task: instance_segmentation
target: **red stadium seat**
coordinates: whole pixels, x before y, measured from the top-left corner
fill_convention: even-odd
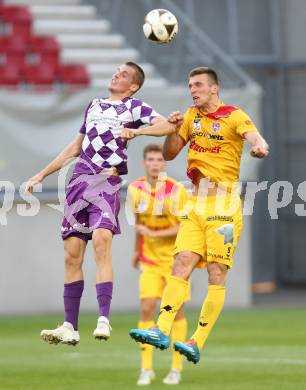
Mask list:
[[[18,36],[6,36],[0,37],[0,53],[5,56],[7,64],[15,65],[21,69],[25,64],[25,58],[27,50],[27,44],[23,39]]]
[[[47,64],[37,64],[35,65],[29,65],[25,66],[23,73],[25,82],[31,85],[34,89],[38,90],[48,90],[52,89],[53,84],[55,80],[55,76],[53,67]]]
[[[6,7],[3,3],[4,2],[0,2],[0,22],[4,22],[4,18],[3,17],[5,11],[4,11]]]
[[[0,86],[12,87],[25,82],[34,89],[40,89],[50,90],[57,81],[62,83],[71,90],[75,90],[89,86],[90,82],[90,78],[85,66],[76,64],[64,65],[60,65],[60,52],[61,48],[55,37],[51,36],[31,36],[32,17],[27,7],[2,4],[0,0],[0,30],[3,27],[0,33]]]
[[[13,65],[7,66],[9,65],[0,65],[0,87],[6,87],[16,88],[18,85],[20,81],[20,75],[18,67]]]
[[[12,34],[17,35],[26,40],[29,38],[31,33],[32,17],[27,7],[21,6],[17,6],[11,5],[13,6],[1,6],[1,19],[6,23],[12,26]]]
[[[42,64],[47,64],[53,67],[54,70],[57,71],[59,64],[59,60],[60,46],[54,37],[48,36],[32,36],[29,41],[30,45],[30,51],[35,54],[39,56],[39,62]]]
[[[66,65],[61,65],[59,69],[59,75],[60,81],[70,87],[70,89],[74,90],[82,88],[88,87],[90,82],[90,78],[86,68],[84,65],[70,64]]]

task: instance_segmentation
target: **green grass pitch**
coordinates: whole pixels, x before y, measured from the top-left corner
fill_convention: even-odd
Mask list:
[[[137,322],[137,314],[114,314],[112,318],[113,334],[108,342],[96,342],[91,335],[96,323],[96,315],[81,315],[80,325],[81,343],[76,347],[47,345],[39,339],[40,329],[56,326],[62,320],[61,316],[29,317],[18,317],[0,318],[0,390],[101,390],[134,389],[139,369],[139,355],[136,343],[128,337],[128,332]],[[186,362],[183,374],[183,381],[178,389],[199,390],[306,390],[306,311],[301,309],[255,309],[244,311],[224,311],[211,335],[198,365],[194,365]],[[168,371],[170,364],[170,353],[166,351],[155,351],[155,367],[157,378],[151,388],[160,389],[170,387],[162,384],[162,379]],[[196,313],[190,313],[188,317],[192,330],[196,323]]]

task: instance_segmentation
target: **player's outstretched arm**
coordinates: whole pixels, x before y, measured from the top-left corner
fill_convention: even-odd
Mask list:
[[[57,156],[57,157],[38,173],[28,180],[26,185],[25,192],[29,192],[32,193],[34,185],[41,182],[48,176],[53,173],[57,171],[66,164],[68,163],[71,158],[76,157],[80,155],[81,147],[84,138],[84,134],[78,134],[74,141],[65,147]]]
[[[244,136],[246,140],[250,143],[252,147],[251,148],[250,153],[252,157],[261,158],[267,157],[269,154],[269,145],[261,135],[260,133],[256,132],[247,132]]]
[[[137,129],[123,129],[121,135],[121,137],[128,140],[142,135],[159,137],[167,135],[172,133],[176,131],[176,126],[164,118],[162,117],[153,118],[152,125],[150,126]]]
[[[137,136],[141,135],[154,136],[158,137],[167,135],[172,133],[176,131],[176,126],[165,118],[163,117],[157,117],[152,120],[152,125],[147,127],[140,128],[136,130],[136,134]]]

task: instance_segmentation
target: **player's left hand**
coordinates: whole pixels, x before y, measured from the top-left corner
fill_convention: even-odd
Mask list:
[[[32,193],[35,185],[42,182],[44,178],[42,174],[38,174],[34,176],[27,181],[24,192],[27,193]]]
[[[154,237],[155,233],[154,230],[152,230],[146,226],[144,225],[138,224],[137,223],[135,227],[137,232],[143,236],[152,237]]]
[[[129,140],[135,138],[138,134],[136,130],[134,129],[132,129],[124,128],[121,133],[121,138],[123,138],[125,140]]]
[[[257,158],[263,158],[268,156],[269,154],[269,149],[267,147],[259,146],[253,146],[250,151],[251,156]]]

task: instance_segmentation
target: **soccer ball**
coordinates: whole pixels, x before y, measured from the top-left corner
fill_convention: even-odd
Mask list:
[[[178,29],[178,23],[176,17],[172,13],[167,10],[163,9],[154,9],[145,16],[143,28],[144,34],[146,38],[157,43],[163,44],[171,41],[177,33]]]

